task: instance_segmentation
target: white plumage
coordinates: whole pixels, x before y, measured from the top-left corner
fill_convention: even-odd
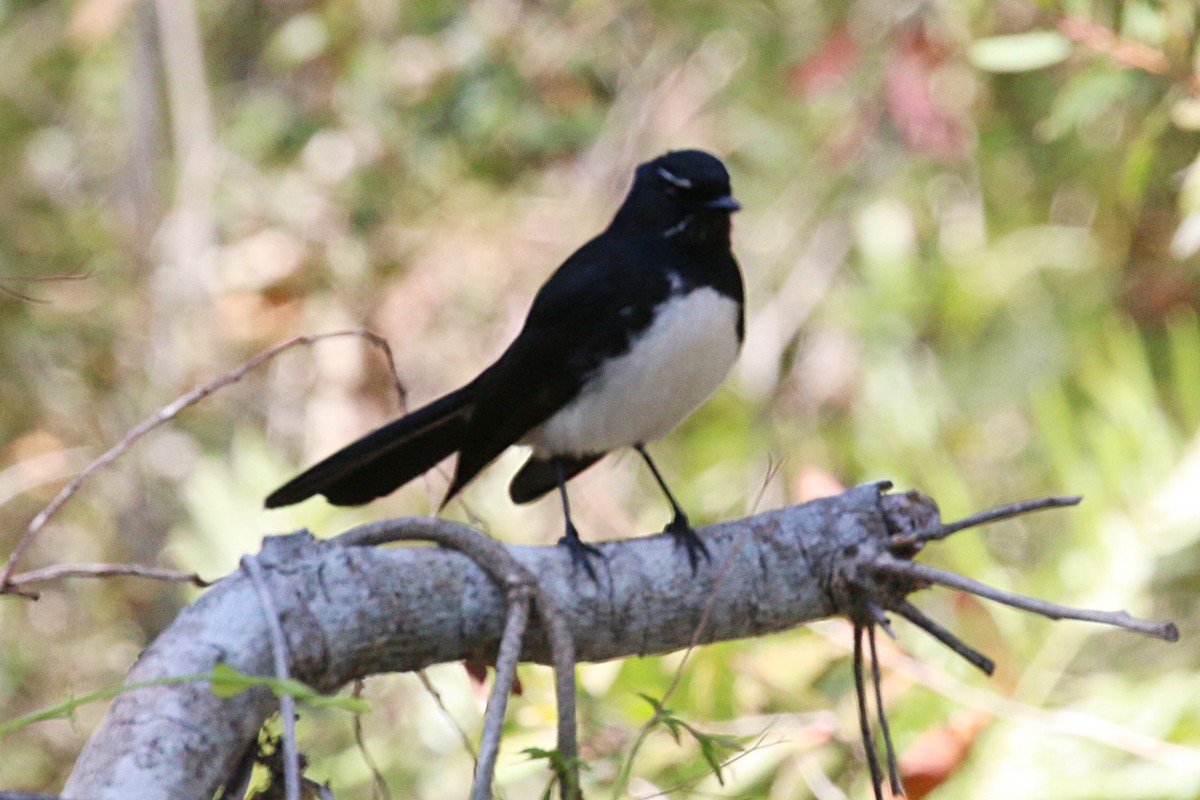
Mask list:
[[[596,454],[661,438],[710,397],[725,378],[736,359],[740,345],[737,334],[738,302],[706,286],[686,293],[672,293],[656,310],[653,323],[635,339],[628,353],[606,362],[577,397],[524,437],[523,443],[532,445],[539,456]]]

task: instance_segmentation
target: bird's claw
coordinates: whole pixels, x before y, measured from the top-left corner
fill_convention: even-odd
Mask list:
[[[597,575],[590,561],[592,557],[604,560],[603,554],[599,548],[585,543],[580,539],[573,525],[569,525],[566,534],[556,543],[566,547],[572,560],[573,570],[582,567],[593,582],[598,582]]]
[[[664,527],[664,532],[672,535],[675,539],[676,546],[685,547],[693,575],[697,572],[699,562],[701,555],[706,562],[711,560],[711,556],[707,547],[691,526],[686,516],[682,514],[678,514]]]

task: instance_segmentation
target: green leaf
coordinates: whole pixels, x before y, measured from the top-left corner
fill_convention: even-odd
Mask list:
[[[561,760],[561,755],[557,749],[550,750],[534,747],[522,749],[521,753],[528,755],[529,760],[547,760],[553,762],[556,760]]]
[[[733,737],[721,735],[703,733],[686,723],[679,723],[690,733],[700,746],[702,756],[714,773],[720,785],[724,785],[723,775],[721,769],[723,758],[726,753],[739,751],[743,749],[740,743]]]
[[[584,771],[590,769],[589,765],[578,757],[569,760],[564,758],[558,749],[548,750],[535,747],[528,747],[520,752],[529,756],[529,760],[546,760],[555,777],[546,787],[539,800],[549,800],[552,795],[555,781],[571,776],[570,768],[574,767]]]
[[[661,701],[647,694],[639,692],[637,696],[641,698],[650,705],[656,714],[666,712],[666,710],[662,708]]]
[[[1063,62],[1070,54],[1072,45],[1069,39],[1056,31],[1034,31],[1022,34],[997,36],[977,40],[968,47],[968,60],[978,69],[989,72],[1002,73],[1025,72],[1044,68]]]
[[[248,689],[261,686],[267,688],[278,698],[288,694],[298,701],[315,708],[337,708],[354,713],[367,713],[370,709],[370,703],[360,698],[325,695],[295,679],[284,679],[268,676],[255,676],[243,674],[227,664],[221,663],[214,667],[211,678],[213,695],[224,698],[232,697]]]
[[[315,708],[334,708],[357,714],[368,713],[371,709],[369,702],[359,698],[324,695],[303,683],[293,679],[283,680],[271,677],[245,675],[224,663],[216,665],[211,673],[167,677],[134,683],[109,686],[45,709],[0,724],[0,737],[38,722],[70,717],[78,707],[91,703],[111,699],[123,693],[145,688],[199,682],[210,682],[214,696],[225,698],[232,697],[248,689],[260,686],[266,687],[278,697],[288,693],[298,701]]]

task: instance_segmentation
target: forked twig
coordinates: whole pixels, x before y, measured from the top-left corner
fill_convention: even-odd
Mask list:
[[[186,393],[134,427],[120,441],[78,473],[33,519],[12,551],[0,573],[0,593],[24,594],[13,590],[13,573],[18,562],[39,532],[92,475],[124,454],[144,436],[175,417],[184,410],[226,386],[238,382],[254,369],[285,351],[299,345],[309,345],[327,338],[359,335],[377,346],[384,352],[402,399],[405,391],[397,375],[394,359],[390,347],[382,337],[364,329],[351,329],[308,336],[299,336],[272,347],[254,356],[235,369],[204,385]]]
[[[854,626],[854,674],[859,706],[859,720],[876,800],[882,799],[882,776],[870,727],[865,688],[862,639],[865,631],[869,640],[879,724],[885,745],[893,794],[903,794],[884,708],[874,626],[886,624],[885,606],[920,628],[985,673],[991,676],[996,664],[919,610],[906,597],[913,591],[934,584],[950,587],[1056,620],[1073,619],[1109,625],[1171,641],[1178,640],[1178,629],[1170,621],[1156,622],[1138,619],[1126,613],[1078,609],[1001,590],[958,574],[912,561],[922,544],[946,538],[956,532],[1043,509],[1077,505],[1082,497],[1067,496],[1040,498],[992,508],[953,523],[941,524],[933,513],[916,529],[897,526],[889,530],[901,531],[888,536],[883,548],[862,556],[850,569],[848,613]]]

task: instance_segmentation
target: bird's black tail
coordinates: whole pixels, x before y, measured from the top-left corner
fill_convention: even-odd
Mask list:
[[[474,404],[474,383],[468,385],[370,433],[316,464],[276,490],[266,498],[265,507],[274,508],[291,505],[320,493],[335,505],[359,505],[387,494],[430,469],[443,459],[460,449],[463,435]]]

